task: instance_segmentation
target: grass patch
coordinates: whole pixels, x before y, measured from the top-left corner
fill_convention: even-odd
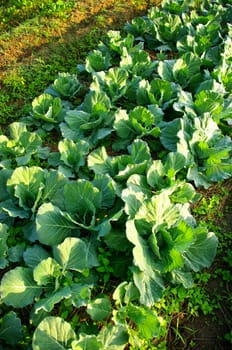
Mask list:
[[[58,73],[66,71],[76,73],[76,65],[84,60],[88,52],[95,47],[109,29],[120,29],[126,21],[145,12],[149,3],[143,0],[117,1],[101,1],[97,3],[90,0],[86,1],[55,1],[51,0],[35,1],[27,0],[23,1],[13,0],[3,2],[0,8],[0,58],[0,87],[2,93],[0,97],[0,125],[6,125],[30,112],[32,99],[37,96],[55,79]],[[157,1],[150,1],[150,6]]]

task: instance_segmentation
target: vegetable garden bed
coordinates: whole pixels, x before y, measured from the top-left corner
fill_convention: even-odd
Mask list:
[[[125,25],[124,32],[109,31],[105,40],[89,53],[84,63],[77,66],[77,74],[63,73],[39,96],[33,100],[31,114],[9,125],[8,133],[0,136],[1,225],[1,304],[2,319],[0,334],[4,349],[21,348],[37,350],[48,349],[108,349],[165,349],[168,344],[165,335],[168,320],[158,312],[157,304],[171,285],[184,290],[193,286],[195,274],[211,266],[217,252],[218,238],[210,228],[196,221],[191,209],[200,199],[199,188],[208,189],[211,185],[231,178],[232,168],[231,114],[232,110],[231,89],[232,7],[229,1],[204,1],[197,5],[195,1],[167,1],[158,8],[151,8],[146,16],[136,18]],[[45,145],[51,132],[56,134],[57,144],[51,148]]]

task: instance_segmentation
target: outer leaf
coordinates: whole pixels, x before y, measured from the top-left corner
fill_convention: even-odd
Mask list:
[[[100,175],[107,174],[111,176],[115,174],[114,169],[112,165],[112,158],[107,155],[106,148],[103,146],[98,148],[89,154],[88,159],[88,167],[94,171],[96,175],[97,174]]]
[[[78,308],[82,306],[86,306],[88,303],[90,299],[91,295],[91,289],[93,286],[94,285],[80,284],[75,284],[75,282],[72,286],[71,292],[72,294],[72,303],[74,307]]]
[[[42,168],[35,166],[31,167],[19,167],[15,169],[12,175],[8,181],[7,180],[7,185],[9,189],[12,194],[14,193],[15,197],[19,198],[19,205],[25,209],[32,209],[36,203],[41,194],[40,193],[43,187],[44,177],[44,172]]]
[[[15,312],[11,311],[9,313],[3,316],[1,325],[0,330],[0,339],[5,341],[5,343],[13,346],[17,344],[19,340],[21,340],[23,336],[23,333],[21,321],[17,316]]]
[[[123,350],[125,347],[128,341],[128,335],[124,327],[120,325],[118,325],[112,326],[110,325],[106,327],[103,327],[99,334],[97,338],[102,342],[104,350]]]
[[[112,310],[111,302],[110,301],[107,297],[102,297],[104,298],[98,298],[88,303],[86,312],[91,316],[92,320],[97,321],[101,321],[106,318],[109,317]]]
[[[13,202],[14,201],[10,199],[3,202],[1,202],[1,210],[6,213],[11,217],[18,217],[24,219],[28,219],[30,216],[29,210],[26,210],[22,208],[20,208]]]
[[[139,234],[136,228],[135,221],[133,220],[128,220],[126,224],[126,234],[129,241],[135,246],[133,250],[134,262],[135,265],[138,266],[141,271],[145,271],[147,275],[153,275],[153,269],[154,271],[157,267],[155,263],[154,255],[152,253],[145,239],[142,238]]]
[[[145,196],[141,189],[136,189],[131,186],[128,188],[123,190],[122,193],[122,198],[125,203],[125,211],[128,216],[133,219],[141,206],[146,197]]]
[[[118,136],[124,139],[130,138],[128,139],[131,140],[134,134],[134,131],[129,119],[129,117],[126,110],[122,109],[118,109],[115,113],[114,129],[115,129]]]
[[[4,169],[0,170],[0,179],[1,187],[0,196],[0,200],[1,202],[6,200],[9,199],[9,193],[7,189],[7,182],[10,177],[12,173],[12,170],[7,169]]]
[[[41,261],[48,258],[49,257],[49,253],[43,248],[39,245],[34,245],[34,246],[27,248],[24,253],[23,256],[25,262],[28,266],[33,268],[38,265]]]
[[[164,284],[159,274],[155,272],[151,275],[147,275],[147,274],[141,271],[137,270],[135,270],[133,274],[134,282],[140,293],[140,303],[149,307],[153,306],[157,301],[161,299],[164,289]]]
[[[33,273],[34,279],[37,283],[39,285],[46,285],[54,281],[54,279],[61,275],[61,267],[55,260],[50,257],[46,258],[48,259],[43,259],[34,269]]]
[[[80,180],[66,184],[64,188],[64,198],[66,210],[71,213],[77,213],[81,216],[85,216],[87,212],[88,213],[94,215],[97,207],[98,209],[101,205],[101,194],[98,188],[94,187],[91,182],[80,178]]]
[[[71,235],[75,235],[75,231],[77,230],[77,226],[72,222],[69,216],[64,213],[58,208],[50,203],[44,204],[39,208],[36,219],[36,227],[39,239],[41,243],[49,245],[53,245],[61,243],[65,238]]]
[[[64,242],[53,248],[54,257],[59,263],[63,268],[63,270],[70,270],[68,269],[75,270],[81,272],[94,266],[98,265],[97,255],[90,242],[87,243],[83,240],[79,238],[67,237]]]
[[[69,286],[64,287],[55,291],[54,291],[50,294],[44,298],[42,298],[36,303],[34,307],[35,309],[35,313],[37,313],[43,310],[46,312],[51,312],[54,308],[55,305],[64,299],[69,299],[71,296],[71,291]]]
[[[72,350],[101,350],[102,348],[102,343],[98,341],[96,336],[95,335],[91,335],[83,334],[81,333],[79,337],[78,341],[74,341],[72,344]]]
[[[109,177],[102,175],[96,175],[92,183],[94,186],[94,187],[98,188],[101,194],[101,207],[104,208],[111,208],[114,203],[116,195],[115,192],[116,192],[112,181]]]
[[[184,156],[180,153],[176,152],[175,153],[171,152],[172,153],[169,153],[165,161],[165,166],[164,164],[165,171],[168,177],[174,177],[175,174],[184,168],[186,164],[186,160]]]
[[[46,173],[45,174],[45,185],[43,191],[42,197],[44,202],[50,201],[54,204],[59,203],[59,206],[62,202],[61,198],[63,198],[63,188],[64,186],[67,182],[67,178],[61,173],[60,172],[52,170]]]
[[[42,350],[46,349],[53,350],[66,350],[70,349],[73,341],[76,340],[76,336],[69,323],[58,317],[47,317],[42,321],[36,329],[33,338],[32,346],[33,350]]]
[[[7,305],[11,305],[17,308],[23,307],[32,303],[35,297],[39,297],[43,289],[39,288],[33,279],[32,269],[28,268],[20,267],[16,267],[15,269],[11,270],[4,275],[1,282],[1,288],[0,286],[1,295],[3,302]]]
[[[160,332],[160,322],[157,316],[153,311],[146,308],[142,306],[136,306],[132,304],[129,304],[126,309],[129,319],[133,321],[137,327],[140,337],[144,339],[150,340],[153,338],[158,336]]]
[[[193,270],[198,271],[205,267],[210,267],[215,257],[218,243],[218,240],[214,233],[210,232],[208,233],[204,227],[200,227],[195,229],[196,238],[195,241],[189,249],[183,256],[187,266]]]
[[[159,159],[155,160],[154,160],[147,172],[147,180],[148,184],[154,188],[160,189],[167,186],[166,176],[167,174],[165,170],[164,166],[161,160]]]
[[[139,296],[139,292],[133,282],[129,282],[124,281],[118,285],[113,294],[113,299],[122,306],[123,303],[128,304],[133,301],[138,300]]]
[[[180,182],[180,184],[176,186],[176,187],[170,197],[172,203],[181,203],[183,204],[187,202],[193,202],[197,201],[200,197],[200,195],[198,194],[196,194],[196,192],[194,188],[191,184],[183,182]]]

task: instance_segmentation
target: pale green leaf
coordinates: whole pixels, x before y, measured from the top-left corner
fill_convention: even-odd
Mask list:
[[[101,350],[102,348],[102,343],[98,341],[96,336],[94,335],[90,335],[81,333],[78,340],[73,342],[72,345],[72,350]]]
[[[128,335],[126,330],[123,326],[119,325],[109,325],[102,328],[97,338],[101,341],[103,345],[102,350],[123,350],[125,347],[128,341]]]
[[[61,243],[65,238],[73,234],[77,230],[77,226],[72,222],[68,215],[62,212],[59,208],[55,206],[50,203],[45,203],[39,208],[36,219],[36,227],[39,239],[41,243],[48,245],[53,245]]]
[[[140,271],[136,269],[133,273],[134,282],[139,291],[140,295],[140,303],[149,307],[153,306],[155,303],[161,299],[163,292],[165,288],[164,283],[158,272],[153,272],[152,274],[148,275],[144,272]]]
[[[61,267],[53,258],[49,257],[39,262],[39,264],[34,268],[33,273],[34,280],[36,281],[39,286],[43,285],[47,285],[51,283],[60,275],[61,275]]]
[[[46,318],[39,324],[34,333],[32,342],[32,346],[33,350],[43,350],[47,349],[52,350],[69,350],[73,341],[76,340],[76,336],[70,324],[59,317],[53,317],[51,316]]]
[[[2,279],[0,288],[1,294],[2,299],[6,305],[11,305],[17,308],[21,308],[32,303],[35,297],[39,297],[43,289],[37,285],[33,278],[33,274],[32,269],[28,268],[20,267],[16,267],[16,268],[5,273]]]
[[[110,316],[112,309],[111,303],[107,296],[100,298],[96,298],[96,299],[88,303],[87,308],[87,312],[91,317],[93,321],[102,321],[102,320],[107,318]]]
[[[158,336],[160,332],[160,322],[156,314],[151,310],[142,306],[138,306],[131,304],[129,304],[126,309],[129,319],[132,320],[135,324],[137,328],[140,337],[146,339],[146,340],[150,340],[153,338]]]
[[[54,246],[53,251],[54,257],[59,264],[63,267],[63,270],[75,270],[80,272],[98,265],[97,255],[91,242],[85,242],[83,239],[71,237],[67,237],[62,243],[57,246]]]
[[[191,268],[194,271],[199,271],[203,268],[210,267],[215,257],[217,249],[218,241],[217,236],[212,232],[208,232],[204,227],[200,227],[195,229],[195,236],[196,234],[195,240],[187,252],[183,254],[183,257],[187,266]]]
[[[55,304],[57,304],[63,300],[63,299],[67,299],[71,298],[71,291],[69,286],[66,286],[66,287],[56,290],[42,298],[37,302],[36,302],[34,306],[36,314],[42,310],[43,310],[46,312],[51,312],[54,308]]]

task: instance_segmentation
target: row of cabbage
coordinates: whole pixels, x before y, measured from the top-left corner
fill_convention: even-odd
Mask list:
[[[198,225],[191,213],[191,205],[199,199],[198,187],[208,188],[211,184],[232,177],[232,142],[230,137],[232,120],[232,64],[232,7],[229,1],[204,1],[198,5],[193,1],[177,0],[173,1],[165,0],[159,8],[151,8],[146,16],[137,18],[126,24],[123,32],[109,31],[105,40],[87,56],[85,63],[77,66],[78,74],[60,73],[52,85],[40,96],[33,101],[31,115],[11,124],[8,133],[0,136],[0,210],[1,228],[0,249],[1,255],[0,264],[3,274],[0,287],[2,320],[0,334],[5,350],[24,342],[22,310],[27,310],[30,325],[26,333],[33,334],[32,350],[52,349],[124,349],[127,345],[134,349],[148,346],[155,337],[160,337],[165,327],[165,319],[155,313],[152,307],[162,296],[164,290],[169,283],[182,284],[186,289],[193,284],[192,271],[196,272],[211,265],[217,250],[217,237],[204,226]],[[56,135],[57,145],[53,141],[52,148],[44,145],[50,135]],[[73,315],[80,319],[75,325]]]

